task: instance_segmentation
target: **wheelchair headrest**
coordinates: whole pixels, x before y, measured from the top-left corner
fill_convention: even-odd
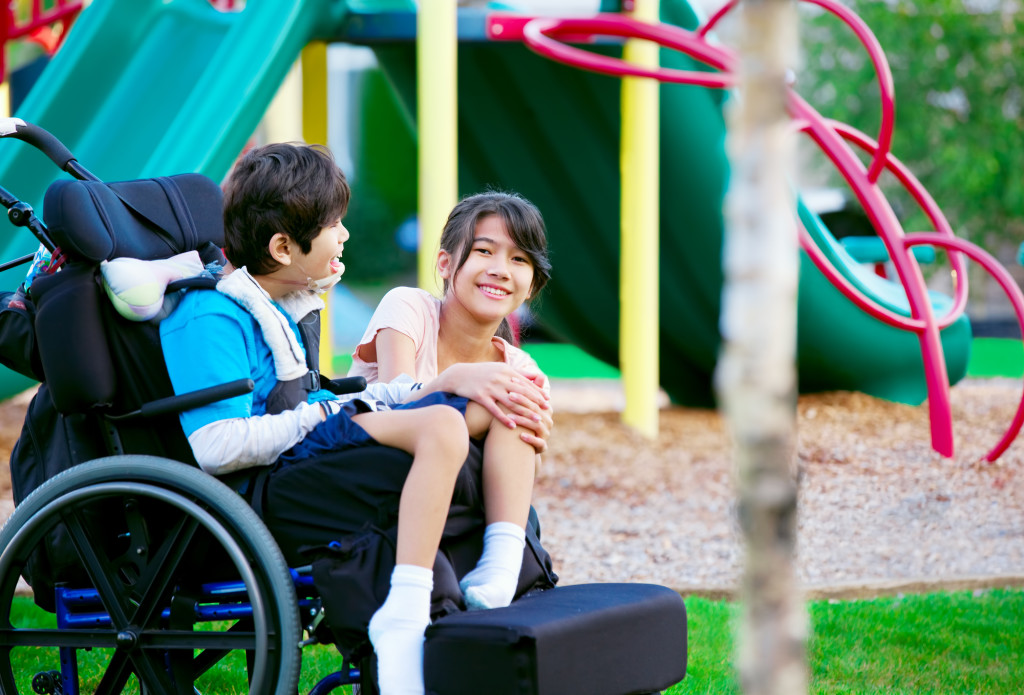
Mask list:
[[[223,247],[222,193],[218,185],[208,177],[198,174],[183,174],[174,176],[112,183],[95,181],[61,180],[52,184],[45,193],[43,217],[52,239],[70,259],[98,262],[119,257],[150,259],[161,258],[196,249],[209,242]]]

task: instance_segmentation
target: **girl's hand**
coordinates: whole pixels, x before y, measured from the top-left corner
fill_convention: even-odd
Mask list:
[[[522,373],[504,363],[496,362],[462,363],[453,365],[440,374],[433,385],[436,389],[450,392],[476,402],[485,408],[491,415],[511,428],[518,425],[528,426],[531,430],[545,429],[530,413],[550,412],[549,397],[535,382],[543,378],[538,374]],[[546,425],[546,430],[550,431],[550,425]],[[534,426],[526,425],[527,420]],[[510,412],[505,413],[502,408]]]
[[[516,405],[511,409],[509,414],[521,428],[528,431],[521,434],[522,440],[535,448],[537,454],[543,454],[547,449],[547,440],[553,427],[553,412],[550,406],[542,409],[532,402],[525,404],[521,403],[521,398],[514,393],[509,396],[516,401]]]

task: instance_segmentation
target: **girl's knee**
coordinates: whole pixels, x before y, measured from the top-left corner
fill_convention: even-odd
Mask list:
[[[516,425],[514,428],[510,428],[506,423],[495,418],[489,425],[487,434],[488,438],[495,437],[507,442],[516,441],[521,441],[521,435],[531,432],[520,425]]]

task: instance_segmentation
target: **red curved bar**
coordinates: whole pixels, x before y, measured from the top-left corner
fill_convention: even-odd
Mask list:
[[[866,296],[835,268],[801,224],[800,243],[818,269],[855,305],[886,324],[916,333],[921,345],[928,395],[933,449],[948,457],[954,453],[948,376],[939,332],[963,314],[967,299],[967,279],[962,254],[979,262],[1002,285],[1013,305],[1024,331],[1024,296],[1004,268],[982,249],[957,237],[939,207],[913,174],[890,151],[895,111],[892,76],[879,43],[864,21],[834,0],[805,0],[836,15],[853,30],[866,49],[874,65],[882,97],[882,121],[877,141],[849,126],[822,117],[793,90],[789,90],[789,109],[797,130],[807,133],[831,160],[856,195],[888,251],[908,298],[910,317],[892,311]],[[619,15],[600,15],[587,18],[531,20],[523,29],[524,41],[530,49],[550,59],[607,75],[647,77],[669,82],[725,89],[735,83],[730,71],[737,61],[732,51],[706,43],[705,36],[739,1],[730,0],[695,34],[671,25],[652,25]],[[682,52],[726,74],[676,70],[664,68],[647,69],[560,43],[555,37],[587,34],[645,39]],[[936,320],[920,268],[910,248],[926,244],[946,249],[956,280],[953,308],[940,320]],[[934,225],[935,231],[906,234],[876,182],[884,170],[893,173]],[[1010,429],[986,457],[991,462],[1000,456],[1018,434],[1024,421],[1024,394]],[[850,147],[849,142],[871,155],[871,166],[866,168]]]
[[[671,25],[651,25],[628,17],[597,15],[592,17],[561,19],[540,18],[531,21],[523,27],[524,43],[533,51],[547,58],[595,72],[615,76],[650,77],[661,81],[717,88],[732,87],[734,80],[729,74],[732,60],[731,53],[710,46],[687,31]],[[645,39],[687,54],[724,73],[712,73],[661,68],[643,68],[620,59],[569,46],[551,38],[564,34],[630,37]]]
[[[954,233],[945,216],[929,193],[903,163],[890,153],[886,160],[887,168],[912,196],[932,223],[935,229],[929,233],[941,235],[946,238],[956,238]],[[968,279],[964,262],[960,254],[953,249],[946,249],[953,252],[948,254],[952,271],[956,277],[954,300],[954,305],[939,322],[940,330],[950,325],[965,311],[968,291]],[[870,152],[877,146],[865,135],[847,125],[834,121],[829,121],[830,126],[847,140]]]
[[[870,182],[875,183],[883,171],[885,159],[890,150],[895,119],[894,83],[889,66],[879,42],[865,22],[851,10],[834,0],[801,0],[808,3],[819,6],[834,15],[846,24],[855,34],[866,50],[874,66],[880,90],[881,112],[881,121],[878,138],[879,147],[874,156],[868,175]],[[703,39],[718,22],[738,5],[738,0],[731,0],[713,15],[697,32],[697,36]]]
[[[849,300],[871,315],[895,327],[917,331],[922,328],[920,323],[901,315],[889,311],[848,283],[820,251],[811,248],[815,244],[809,236],[802,238],[802,245],[820,270],[837,286]],[[907,189],[924,210],[936,227],[936,234],[951,238],[955,236],[941,211],[924,188],[902,163],[890,153],[886,159],[886,166]],[[954,305],[938,322],[940,330],[952,324],[965,310],[967,298],[967,278],[965,266],[959,253],[950,253],[950,262],[957,279]],[[875,144],[865,135],[848,126],[823,118],[823,126],[869,151],[874,151]],[[807,131],[841,172],[847,173],[847,163],[832,155],[828,143],[817,137],[809,120],[802,115],[798,120],[801,131]],[[902,243],[903,231],[898,224],[894,228],[886,225],[876,229],[889,250]],[[847,182],[856,190],[856,184],[846,175]],[[872,202],[861,200],[867,208]]]
[[[903,243],[908,247],[919,245],[937,245],[963,253],[977,262],[997,281],[1011,302],[1020,328],[1024,332],[1024,294],[1011,275],[993,256],[969,241],[957,237],[937,239],[933,233],[913,233],[906,236]],[[998,443],[985,457],[986,461],[993,462],[1006,450],[1019,433],[1024,422],[1024,391],[1010,427]]]
[[[718,22],[738,4],[739,0],[730,0],[716,12],[712,16],[705,25],[699,28],[697,34],[701,38],[705,38],[708,33],[716,26]]]
[[[879,146],[868,173],[868,178],[871,183],[876,183],[883,170],[891,146],[895,117],[894,83],[890,69],[880,44],[865,22],[848,8],[832,0],[802,0],[809,3],[820,6],[835,15],[851,28],[867,51],[875,69],[879,85],[882,111],[878,140]]]
[[[938,327],[919,265],[905,245],[896,242],[904,233],[894,212],[878,186],[870,180],[863,165],[841,137],[825,123],[813,108],[794,92],[790,91],[790,107],[794,115],[810,124],[810,133],[826,154],[837,165],[861,203],[874,228],[879,231],[906,292],[912,318],[923,323],[923,327],[915,329],[921,346],[932,426],[932,447],[944,456],[953,456],[952,418],[948,376]]]

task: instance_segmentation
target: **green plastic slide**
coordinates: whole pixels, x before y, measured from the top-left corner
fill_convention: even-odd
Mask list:
[[[184,172],[200,172],[220,181],[252,134],[286,74],[315,32],[338,21],[331,13],[344,12],[344,6],[330,0],[247,0],[244,12],[219,12],[206,0],[95,0],[81,13],[61,50],[47,67],[15,115],[46,129],[65,143],[81,163],[103,179],[113,181]],[[41,216],[42,197],[49,183],[62,174],[36,149],[15,141],[4,141],[0,150],[0,183],[34,207]],[[38,244],[29,232],[8,226],[0,243],[4,261],[32,252]],[[32,383],[8,370],[0,370],[0,398],[14,394]],[[13,290],[24,276],[24,266],[0,274],[0,287]]]
[[[312,38],[329,38],[348,12],[373,11],[370,0],[248,0],[242,13],[218,13],[204,0],[95,0],[81,15],[67,41],[16,114],[53,132],[95,173],[108,181],[197,170],[219,180],[243,147],[302,47]],[[618,362],[619,80],[581,71],[540,58],[519,44],[470,41],[459,46],[459,190],[468,194],[490,186],[516,190],[538,204],[548,223],[555,274],[536,308],[550,330],[612,366]],[[712,405],[712,377],[720,342],[718,328],[721,288],[722,202],[727,180],[721,92],[693,86],[661,86],[661,383],[677,404]],[[849,303],[805,258],[801,270],[798,358],[801,391],[851,389],[915,404],[927,397],[917,336],[884,325]],[[397,94],[398,113],[378,122],[397,124],[382,142],[414,138],[407,128],[415,113],[415,49],[410,40],[373,44],[384,73]],[[0,150],[0,183],[37,207],[56,169],[36,151],[18,143],[5,143]],[[901,289],[861,270],[809,211],[800,210],[805,222],[848,277],[879,301],[906,309]],[[951,382],[965,375],[970,342],[970,323],[963,317],[942,333]],[[415,170],[362,179],[392,188],[378,196],[385,201],[414,200]],[[698,19],[684,0],[662,0],[663,20],[693,29]],[[5,259],[32,252],[37,243],[25,232],[12,228],[2,245]],[[29,383],[7,371],[0,375],[0,395],[11,395]],[[360,144],[362,161],[395,164],[368,141]],[[663,65],[692,68],[689,58],[663,50]],[[18,285],[24,269],[14,269],[0,279],[6,289]],[[408,14],[409,2],[390,2],[386,9]],[[949,298],[934,296],[938,314]],[[617,51],[606,43],[593,50]]]
[[[465,195],[491,186],[518,191],[539,205],[549,226],[553,278],[534,307],[547,329],[610,365],[618,365],[619,275],[619,80],[553,63],[514,43],[462,43],[459,53],[459,190]],[[718,327],[722,282],[721,255],[723,226],[722,203],[729,173],[724,148],[723,91],[668,83],[661,86],[660,382],[675,403],[705,407],[714,403],[712,379],[720,344]],[[864,313],[839,293],[804,256],[801,265],[798,316],[798,378],[802,392],[839,389],[860,391],[900,402],[919,403],[928,396],[917,335],[890,327]],[[840,246],[814,215],[802,207],[801,217],[847,278],[884,305],[908,313],[903,288],[864,271]],[[403,101],[407,113],[415,113],[415,54],[410,44],[374,47],[382,68]],[[971,336],[968,320],[963,316],[941,334],[951,383],[965,375]],[[693,29],[698,18],[683,0],[662,0],[662,20]],[[662,65],[683,69],[698,67],[688,57],[662,50]],[[933,294],[939,316],[952,300]],[[381,160],[364,151],[367,167]],[[614,51],[606,45],[591,50]]]

